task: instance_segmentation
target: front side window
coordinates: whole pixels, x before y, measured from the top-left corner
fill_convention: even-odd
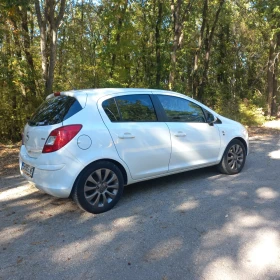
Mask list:
[[[102,106],[110,120],[113,122],[119,121],[126,122],[152,122],[157,121],[157,119],[154,107],[149,95],[139,94],[137,95],[130,95],[120,96],[107,100],[102,103]]]
[[[205,110],[204,111],[206,117],[206,121],[209,123],[214,121],[215,119],[214,115],[209,112]]]
[[[182,98],[171,96],[162,95],[158,95],[159,100],[165,112],[167,119],[167,121],[172,122],[205,122],[205,117],[202,108],[196,104],[192,102]]]

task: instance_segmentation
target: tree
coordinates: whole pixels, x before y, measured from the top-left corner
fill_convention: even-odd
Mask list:
[[[49,95],[52,91],[54,76],[54,72],[56,61],[57,39],[58,33],[58,29],[62,21],[65,10],[65,6],[66,0],[61,0],[57,1],[53,0],[46,0],[42,3],[37,0],[35,0],[35,7],[37,18],[38,23],[40,31],[41,56],[42,60],[42,72],[45,85],[45,95]]]
[[[84,88],[123,87],[171,89],[193,97],[202,101],[224,115],[248,124],[250,120],[259,122],[263,121],[262,108],[265,108],[268,116],[276,115],[280,102],[278,83],[280,43],[280,0],[195,0],[135,0],[131,1],[125,0],[0,0],[0,97],[2,102],[0,124],[1,138],[17,140],[26,119],[54,88],[59,91]]]
[[[177,52],[180,47],[181,47],[183,38],[183,30],[184,24],[187,19],[192,8],[193,3],[194,1],[193,0],[189,0],[188,4],[186,5],[185,5],[183,0],[172,0],[171,4],[172,20],[172,29],[173,33],[171,57],[171,63],[169,75],[169,81],[168,88],[173,90],[175,79],[176,68],[177,62]]]
[[[220,13],[225,0],[220,0],[217,6],[215,5],[213,10],[215,11],[213,18],[211,20],[211,15],[209,9],[209,0],[204,0],[202,16],[202,20],[200,32],[197,47],[194,58],[194,62],[193,75],[194,79],[193,88],[193,94],[198,100],[203,101],[204,90],[206,85],[208,81],[208,73],[210,58],[210,53],[213,40],[219,18]],[[202,59],[203,63],[199,66],[199,56],[201,52],[202,47],[204,47],[204,58]],[[199,68],[201,68],[202,75],[199,75]]]
[[[268,43],[268,49],[267,72],[267,116],[277,116],[280,112],[279,107],[279,101],[278,80],[277,76],[279,64],[280,46],[280,7],[280,0],[257,0],[253,2],[254,6],[253,7],[257,9],[258,13],[267,27],[266,31],[263,35]]]

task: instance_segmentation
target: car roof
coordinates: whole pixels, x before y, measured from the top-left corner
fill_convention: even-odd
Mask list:
[[[161,92],[166,90],[149,89],[143,88],[98,88],[96,89],[87,89],[75,90],[67,91],[63,92],[63,94],[68,95],[75,96],[87,94],[90,95],[98,95],[98,97],[104,96],[110,94],[128,93],[139,92],[147,92],[151,93],[151,91],[155,92],[153,91]]]
[[[88,89],[74,90],[66,91],[59,93],[62,95],[72,96],[78,98],[82,96],[87,95],[92,98],[97,100],[101,97],[108,95],[111,95],[123,93],[140,93],[138,92],[150,94],[154,93],[160,94],[158,93],[165,94],[163,93],[175,95],[183,97],[187,97],[188,96],[179,93],[167,90],[156,89],[138,88],[98,88],[96,89]]]
[[[158,89],[136,88],[96,88],[94,89],[84,89],[65,91],[58,93],[60,95],[71,96],[76,98],[82,103],[80,104],[86,104],[88,98],[95,101],[107,95],[111,95],[123,93],[126,94],[131,93],[135,93],[158,94],[166,94],[184,98],[186,98],[201,106],[210,111],[217,114],[217,113],[198,101],[194,99],[189,96],[176,92],[167,90]],[[47,98],[51,97],[56,96],[56,93],[52,93],[54,94],[50,94]],[[84,107],[83,105],[81,106]]]

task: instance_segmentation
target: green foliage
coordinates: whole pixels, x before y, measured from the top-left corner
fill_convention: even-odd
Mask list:
[[[171,69],[175,71],[173,90],[197,98],[197,92],[203,87],[200,100],[222,114],[248,125],[261,124],[264,120],[263,112],[267,107],[267,65],[270,41],[279,33],[280,0],[252,0],[225,1],[214,30],[209,56],[209,62],[206,63],[206,45],[216,14],[220,1],[210,1],[206,16],[207,24],[199,47],[205,0],[194,1],[189,13],[183,13],[190,1],[182,1],[182,10],[180,20],[184,19],[183,28],[176,54],[176,65],[171,67],[171,55],[175,33],[171,3],[170,1],[151,0],[144,1],[140,0],[130,1],[103,0],[97,1],[86,0],[82,1],[67,1],[64,19],[58,31],[57,59],[53,91],[87,88],[116,87],[157,88],[168,89]],[[0,0],[0,96],[2,105],[0,109],[0,137],[2,141],[9,139],[18,140],[26,119],[44,99],[44,83],[42,77],[39,29],[35,14],[34,1]],[[197,70],[193,69],[195,57],[197,57]]]
[[[237,117],[238,121],[239,121],[243,124],[248,126],[252,126],[261,125],[265,122],[265,118],[263,108],[259,108],[252,104],[248,104],[240,103],[239,106],[239,114]]]
[[[265,119],[264,111],[262,107],[259,107],[254,104],[249,100],[245,98],[244,100],[238,99],[227,99],[219,100],[216,105],[215,110],[216,108],[217,112],[224,116],[237,121],[241,123],[246,126],[254,126],[261,125],[265,122],[266,118]]]

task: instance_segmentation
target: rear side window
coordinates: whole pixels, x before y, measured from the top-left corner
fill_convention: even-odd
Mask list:
[[[159,100],[162,105],[166,115],[168,121],[171,122],[205,122],[205,117],[202,108],[196,104],[192,102],[182,98],[172,96],[158,95]]]
[[[115,99],[113,98],[106,100],[102,103],[102,106],[107,115],[112,122],[115,122],[120,121],[120,117],[116,103]]]
[[[157,121],[157,119],[154,107],[149,95],[144,95],[138,94],[140,95],[129,95],[121,96],[107,100],[102,103],[103,108],[109,118],[113,122],[119,121],[126,122],[153,122]]]
[[[43,126],[56,124],[61,122],[69,118],[81,110],[83,109],[80,104],[74,97],[66,96],[60,96],[45,100],[40,106],[29,121],[28,124],[31,126]]]

